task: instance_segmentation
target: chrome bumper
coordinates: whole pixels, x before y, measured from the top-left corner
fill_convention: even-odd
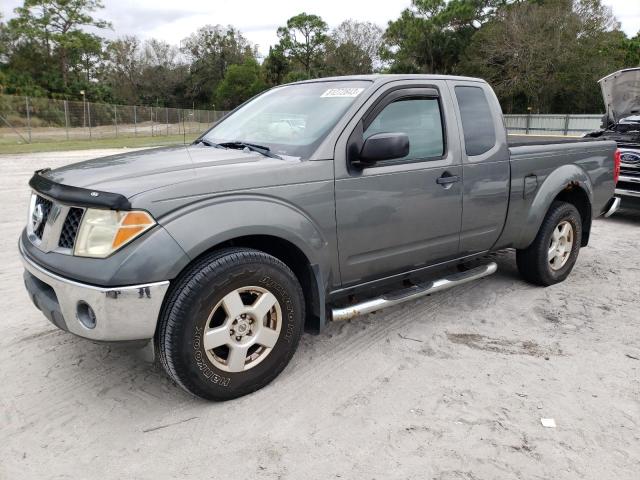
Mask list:
[[[50,321],[60,328],[82,337],[98,341],[123,341],[151,339],[154,334],[163,299],[169,286],[169,281],[130,286],[107,288],[98,287],[77,282],[61,277],[37,265],[26,256],[20,244],[20,252],[25,269],[25,285],[34,303]],[[87,305],[93,313],[89,315]]]

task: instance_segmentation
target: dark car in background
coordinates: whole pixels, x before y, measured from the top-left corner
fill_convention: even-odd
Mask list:
[[[619,180],[615,191],[616,195],[622,199],[621,207],[629,207],[640,208],[640,68],[631,68],[618,71],[607,76],[599,81],[602,91],[607,113],[603,119],[603,129],[588,134],[585,136],[606,140],[613,140],[617,142],[620,152],[621,170]]]

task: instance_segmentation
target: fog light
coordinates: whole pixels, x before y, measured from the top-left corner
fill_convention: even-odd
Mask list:
[[[77,307],[77,316],[80,321],[86,328],[91,329],[95,328],[96,324],[96,316],[94,311],[86,302],[80,301]]]

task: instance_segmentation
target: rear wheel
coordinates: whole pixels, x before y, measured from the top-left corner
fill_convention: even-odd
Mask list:
[[[525,280],[538,285],[547,286],[564,281],[573,268],[578,256],[582,234],[582,224],[580,215],[574,205],[564,202],[556,201],[551,206],[534,241],[527,249],[517,250],[516,258],[518,269]]]
[[[170,377],[183,388],[193,394],[210,400],[225,400],[244,395],[265,386],[283,370],[295,352],[304,324],[304,303],[302,291],[297,278],[287,266],[276,258],[259,251],[250,249],[227,249],[207,256],[193,266],[178,280],[167,301],[160,320],[157,337],[160,360]]]

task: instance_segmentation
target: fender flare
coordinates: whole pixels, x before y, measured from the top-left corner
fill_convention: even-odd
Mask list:
[[[561,166],[549,174],[538,189],[528,211],[527,217],[523,223],[523,227],[514,245],[518,249],[526,248],[533,242],[548,211],[553,201],[560,193],[568,188],[580,188],[585,192],[589,200],[590,204],[593,204],[593,185],[587,173],[577,165],[573,164]]]
[[[190,261],[217,246],[243,237],[260,236],[274,237],[294,245],[305,257],[317,288],[314,296],[318,304],[318,322],[314,330],[322,330],[325,323],[325,295],[329,280],[340,273],[331,271],[332,266],[330,250],[330,245],[321,228],[308,214],[299,208],[281,199],[259,194],[231,194],[207,199],[189,205],[174,212],[162,219],[161,224],[188,256]]]
[[[329,265],[328,249],[329,245],[321,229],[307,213],[295,206],[278,198],[257,194],[232,194],[212,198],[193,203],[168,215],[159,222],[173,237],[192,260],[214,246],[236,238],[253,235],[267,235],[281,238],[293,244],[303,252],[311,264]]]

